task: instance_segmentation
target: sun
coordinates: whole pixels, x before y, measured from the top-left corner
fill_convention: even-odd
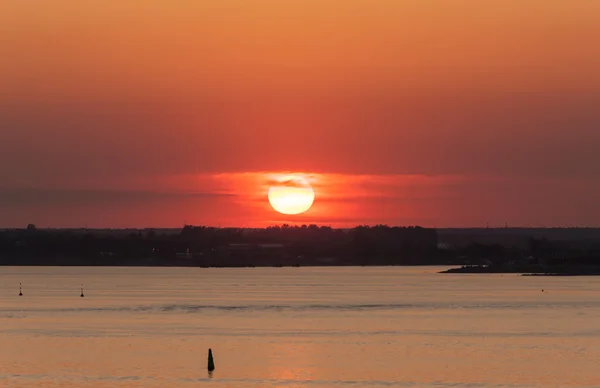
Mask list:
[[[283,214],[292,215],[304,213],[310,209],[314,201],[315,195],[314,191],[306,179],[300,176],[289,175],[279,178],[270,188],[268,194],[268,199],[272,207],[277,211]]]

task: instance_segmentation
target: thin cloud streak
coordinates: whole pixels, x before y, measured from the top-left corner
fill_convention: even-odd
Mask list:
[[[189,223],[229,226],[264,226],[272,222],[298,224],[309,223],[347,226],[351,223],[364,224],[386,223],[399,225],[448,226],[476,226],[509,224],[526,226],[571,225],[596,226],[600,217],[600,210],[595,200],[600,196],[600,183],[576,179],[549,178],[532,181],[519,177],[479,175],[441,175],[435,176],[413,175],[356,175],[286,172],[274,172],[222,174],[199,174],[145,178],[119,187],[117,178],[114,182],[102,181],[102,187],[88,187],[76,189],[38,188],[34,189],[6,188],[0,190],[0,226],[21,226],[42,217],[51,226],[70,226],[74,222],[80,224],[86,219],[104,222],[103,226],[180,226],[184,220]],[[304,176],[316,192],[314,206],[302,215],[286,216],[273,211],[267,200],[268,189],[279,177],[290,175]],[[153,190],[152,187],[171,187],[168,191]]]
[[[14,189],[0,188],[0,206],[16,206],[41,205],[45,206],[74,204],[78,205],[83,204],[90,204],[94,205],[107,204],[130,203],[149,202],[165,200],[175,201],[179,199],[207,199],[221,197],[236,197],[232,194],[213,192],[159,192],[135,190],[100,190],[78,189]]]

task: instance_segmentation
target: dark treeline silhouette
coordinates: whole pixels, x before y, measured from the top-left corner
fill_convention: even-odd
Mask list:
[[[289,266],[312,265],[396,265],[441,264],[440,257],[437,253],[437,234],[435,230],[420,227],[360,226],[350,229],[334,229],[330,227],[313,225],[292,226],[284,225],[258,229],[220,228],[186,225],[177,233],[167,233],[149,229],[145,230],[119,231],[40,229],[31,224],[25,229],[15,229],[0,231],[0,265],[145,265],[176,266]]]
[[[187,225],[180,229],[160,230],[150,229],[138,230],[38,229],[33,224],[24,229],[9,229],[0,231],[0,265],[71,265],[126,266],[198,266],[209,267],[343,265],[466,265],[478,271],[515,272],[522,270],[528,272],[545,271],[550,267],[600,267],[600,231],[596,229],[566,230],[556,229],[438,230],[418,227],[360,226],[350,229],[334,229],[330,227],[313,225],[292,226],[284,224],[260,229],[236,228],[220,228]]]
[[[514,247],[524,250],[528,249],[531,239],[542,241],[560,242],[561,246],[567,244],[574,247],[582,247],[586,245],[600,243],[600,228],[584,227],[565,227],[533,228],[513,227],[491,228],[438,228],[437,230],[440,243],[456,247],[464,246],[475,243],[485,245],[500,245],[506,247]]]
[[[545,237],[540,238],[532,237],[527,240],[525,245],[521,243],[509,245],[505,245],[498,243],[472,243],[452,249],[457,260],[464,267],[451,269],[443,272],[458,273],[520,273],[543,274],[576,274],[581,275],[600,274],[600,239],[587,239],[551,240]]]

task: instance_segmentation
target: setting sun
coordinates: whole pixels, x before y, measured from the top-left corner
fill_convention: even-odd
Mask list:
[[[314,190],[304,178],[296,176],[286,176],[281,178],[270,187],[268,194],[268,199],[272,207],[277,211],[283,214],[293,215],[303,213],[310,209],[313,203],[315,196]]]

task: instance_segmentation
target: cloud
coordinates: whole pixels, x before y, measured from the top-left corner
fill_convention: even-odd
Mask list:
[[[110,190],[88,189],[40,189],[18,188],[0,188],[0,206],[61,205],[70,204],[74,205],[89,204],[101,205],[102,204],[113,204],[151,202],[170,200],[171,201],[185,199],[207,199],[223,197],[234,198],[234,194],[211,192],[166,192],[135,190]]]
[[[79,188],[41,187],[31,188],[0,188],[0,226],[17,226],[32,222],[42,225],[61,226],[79,225],[88,221],[107,227],[164,226],[179,226],[185,223],[236,226],[263,226],[276,223],[305,224],[330,224],[334,226],[384,223],[392,225],[461,226],[504,225],[540,226],[547,225],[596,225],[600,215],[600,209],[596,204],[600,191],[600,182],[582,180],[576,177],[567,179],[559,177],[532,180],[519,176],[471,175],[355,175],[280,172],[236,173],[182,175],[126,182],[117,180]],[[267,199],[268,189],[279,177],[293,175],[306,177],[316,192],[314,206],[307,212],[297,216],[280,215],[271,208]],[[298,183],[291,180],[283,183],[293,185]],[[159,190],[153,187],[170,189]]]
[[[300,177],[296,177],[292,176],[293,177],[285,177],[278,179],[268,178],[265,183],[266,185],[280,187],[301,188],[305,188],[309,186],[308,182],[304,179]]]

